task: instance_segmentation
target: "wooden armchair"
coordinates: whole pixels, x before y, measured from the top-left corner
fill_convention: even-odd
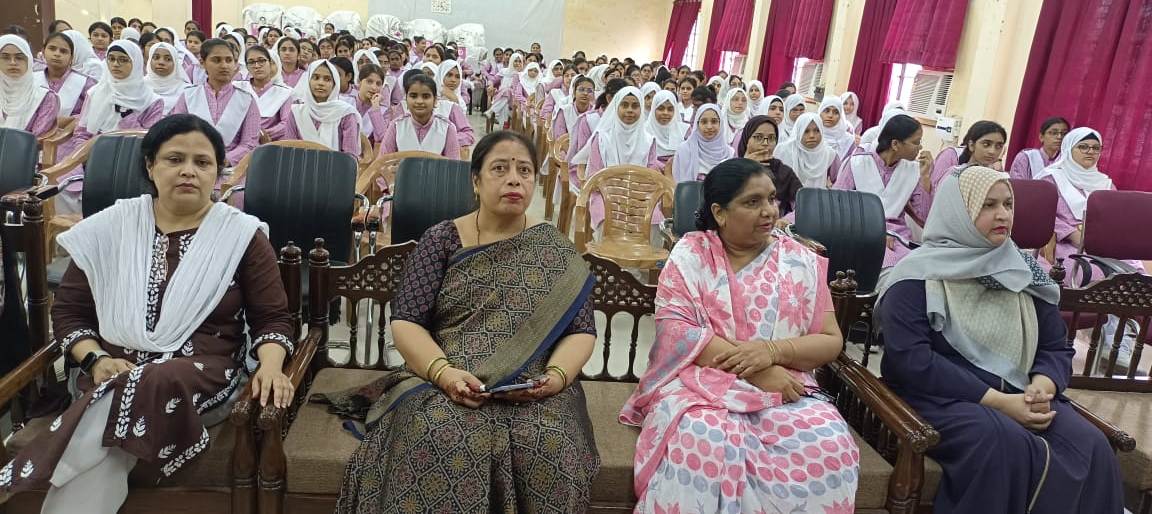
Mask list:
[[[575,244],[578,251],[590,253],[611,260],[624,267],[655,271],[668,256],[668,250],[652,247],[651,234],[653,212],[659,205],[666,217],[672,216],[674,184],[658,172],[644,167],[623,165],[606,168],[596,173],[586,181],[577,200],[575,212]],[[592,229],[587,208],[593,192],[599,192],[603,199],[605,216],[601,241],[590,240]]]
[[[1112,275],[1082,288],[1062,288],[1060,307],[1068,328],[1068,344],[1076,349],[1070,386],[1065,392],[1078,412],[1102,431],[1118,454],[1125,489],[1129,498],[1139,497],[1135,512],[1152,512],[1152,451],[1146,442],[1152,440],[1152,418],[1147,414],[1152,407],[1152,382],[1149,378],[1149,365],[1140,370],[1143,347],[1152,343],[1152,277],[1132,272]],[[1130,365],[1125,369],[1117,363],[1121,343],[1126,336],[1134,342]],[[1051,271],[1052,278],[1062,284],[1066,273],[1061,260]],[[1117,328],[1110,341],[1104,335],[1110,317],[1118,319]]]
[[[597,281],[592,294],[595,309],[603,314],[607,322],[597,348],[601,353],[593,357],[581,377],[602,463],[601,469],[592,488],[592,512],[617,512],[631,510],[636,500],[632,484],[634,455],[639,429],[617,423],[620,410],[633,391],[645,364],[642,356],[638,359],[637,343],[641,319],[654,316],[656,287],[640,283],[633,275],[611,261],[590,255],[585,256]],[[815,372],[820,383],[835,399],[836,407],[854,429],[853,436],[860,450],[861,466],[856,506],[859,512],[911,513],[915,511],[922,485],[925,481],[923,454],[938,441],[939,435],[865,368],[841,353],[839,359]],[[618,341],[613,330],[615,316],[627,313],[631,331],[625,332],[625,341]],[[611,356],[625,350],[621,345],[627,345],[627,361]],[[926,478],[934,488],[940,471]],[[623,371],[613,374],[609,368]]]
[[[322,240],[318,240],[315,247],[309,254],[309,320],[307,332],[285,370],[297,391],[296,401],[287,409],[265,408],[259,415],[258,424],[261,435],[259,470],[259,513],[330,513],[334,510],[345,466],[359,442],[342,428],[340,419],[328,412],[326,406],[306,403],[311,395],[321,392],[333,392],[369,383],[388,369],[400,363],[389,363],[385,312],[398,287],[404,261],[417,244],[413,241],[386,247],[350,266],[332,266]],[[347,342],[332,340],[328,314],[331,300],[346,298],[350,309],[359,312],[361,304],[367,304],[360,320],[346,327],[349,335]],[[300,277],[301,255],[300,249],[290,246],[282,252],[281,273],[286,277]],[[300,319],[300,295],[289,290],[289,307],[295,319]],[[347,356],[346,360],[337,362],[333,358],[333,349]],[[298,278],[296,284],[289,283],[287,287],[299,291]]]
[[[234,404],[228,421],[208,429],[213,441],[208,450],[172,477],[159,481],[138,469],[129,476],[130,491],[121,513],[177,512],[190,513],[208,512],[255,513],[256,450],[253,427],[251,390],[246,388],[241,399]],[[7,197],[1,202],[5,210],[18,205],[23,211],[21,223],[4,225],[5,241],[13,241],[12,250],[26,252],[29,319],[33,355],[0,379],[0,404],[7,408],[12,418],[14,432],[0,449],[0,456],[5,463],[43,431],[48,430],[57,411],[40,408],[36,417],[30,417],[29,404],[35,404],[40,387],[56,383],[55,364],[62,356],[61,345],[49,341],[48,291],[45,265],[42,202],[30,194],[19,198]],[[4,506],[8,513],[39,513],[45,491],[32,491],[12,496]]]

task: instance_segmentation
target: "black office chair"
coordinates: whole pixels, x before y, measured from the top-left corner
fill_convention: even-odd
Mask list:
[[[795,223],[791,229],[795,234],[816,241],[825,247],[828,260],[828,281],[836,280],[838,273],[854,273],[858,293],[850,309],[845,310],[856,320],[841,325],[851,328],[843,334],[846,341],[864,341],[863,363],[866,367],[871,348],[873,329],[870,320],[877,294],[875,290],[883,263],[887,241],[885,216],[880,198],[873,194],[856,191],[810,188],[802,188],[798,193],[795,207]]]
[[[32,133],[16,129],[0,128],[0,194],[26,190],[35,185],[38,160],[37,138]]]
[[[837,272],[854,270],[859,292],[869,293],[875,290],[884,258],[886,243],[886,227],[883,206],[879,197],[873,194],[855,191],[809,188],[802,188],[797,194],[795,223],[791,229],[796,234],[818,242],[826,248],[829,261],[829,281],[834,280]]]
[[[235,187],[224,195],[222,202],[234,191],[244,190],[244,211],[261,219],[269,225],[269,238],[277,251],[291,241],[302,246],[310,246],[315,238],[324,238],[333,261],[344,263],[349,262],[352,248],[352,230],[350,222],[354,210],[357,163],[353,156],[340,152],[267,145],[259,147],[251,154],[245,185]]]
[[[117,200],[137,197],[154,192],[154,188],[147,176],[141,151],[142,136],[135,134],[120,134],[111,133],[98,136],[93,142],[85,164],[85,174],[70,177],[47,189],[39,196],[45,199],[56,195],[68,185],[80,181],[84,182],[81,210],[84,217],[88,217],[114,204]],[[57,257],[48,266],[48,283],[53,290],[58,286],[71,261],[70,257]]]
[[[689,181],[677,184],[674,195],[673,210],[673,217],[665,220],[661,227],[661,231],[666,249],[671,250],[680,237],[689,232],[697,230],[696,223],[696,213],[701,206],[702,198],[702,181]]]
[[[397,170],[395,194],[391,196],[392,208],[391,220],[392,244],[399,244],[412,240],[418,240],[427,229],[438,223],[464,215],[476,209],[469,162],[443,159],[409,158],[402,161]]]

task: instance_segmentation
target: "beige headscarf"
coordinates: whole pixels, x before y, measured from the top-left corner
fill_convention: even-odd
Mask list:
[[[889,285],[904,280],[923,280],[925,284],[927,313],[933,329],[942,332],[950,345],[975,366],[998,376],[1021,390],[1027,387],[1038,343],[1038,325],[1034,299],[1056,304],[1059,299],[1059,288],[1029,255],[1022,253],[1010,239],[999,245],[993,245],[974,225],[989,190],[998,182],[1008,183],[1008,175],[985,167],[972,166],[956,170],[942,181],[924,231],[924,245],[911,253],[893,268]]]

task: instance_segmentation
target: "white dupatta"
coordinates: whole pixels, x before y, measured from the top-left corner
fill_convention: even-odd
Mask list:
[[[1096,140],[1102,142],[1099,132],[1087,127],[1079,127],[1069,132],[1063,139],[1059,159],[1040,173],[1037,178],[1042,179],[1052,175],[1060,194],[1077,220],[1083,220],[1087,204],[1088,195],[1097,190],[1109,190],[1114,188],[1112,180],[1095,166],[1087,169],[1076,163],[1072,156],[1073,147],[1089,136],[1095,136]]]
[[[137,198],[117,200],[116,204],[82,221],[70,230],[58,236],[58,241],[85,274],[91,288],[102,339],[112,344],[137,351],[164,353],[177,351],[205,321],[223,298],[257,229],[267,232],[267,226],[258,219],[223,203],[214,204],[193,237],[189,249],[171,276],[161,302],[160,312],[153,331],[147,329],[148,280],[153,258],[152,246],[156,231],[152,196],[144,195]]]
[[[0,126],[21,130],[25,130],[28,124],[39,109],[42,102],[49,92],[48,88],[38,85],[35,79],[36,74],[29,65],[24,73],[20,78],[14,79],[0,73],[0,113],[3,117]],[[0,36],[0,49],[10,45],[14,46],[27,57],[27,62],[31,63],[34,57],[29,46],[25,40],[15,35]]]
[[[443,154],[447,138],[448,129],[450,122],[444,117],[433,113],[430,122],[431,126],[422,141],[419,137],[416,128],[416,121],[411,115],[407,115],[396,121],[396,135],[397,151],[423,151],[436,154]]]
[[[244,89],[233,86],[236,90],[230,99],[228,105],[223,108],[219,120],[214,119],[207,100],[208,92],[211,86],[207,83],[198,86],[184,89],[186,106],[189,113],[194,114],[215,126],[220,133],[226,145],[230,145],[235,139],[243,125],[251,102],[256,101],[255,95]]]
[[[875,194],[881,198],[884,208],[886,219],[900,219],[916,187],[919,177],[919,164],[915,161],[901,160],[897,163],[894,171],[887,185],[884,184],[880,171],[876,163],[876,154],[872,152],[854,154],[850,159],[851,167],[856,190]]]
[[[344,117],[355,113],[359,126],[359,115],[355,106],[339,99],[340,77],[337,67],[327,60],[319,60],[310,64],[308,69],[295,88],[296,99],[301,102],[291,107],[293,113],[295,124],[303,140],[320,143],[333,150],[340,151],[340,133],[339,126]],[[326,66],[333,78],[333,88],[326,99],[317,101],[310,88],[310,81],[314,73],[322,65]]]

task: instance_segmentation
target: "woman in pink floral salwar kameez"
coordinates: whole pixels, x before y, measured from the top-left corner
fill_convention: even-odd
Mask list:
[[[703,203],[697,215],[699,232],[689,232],[675,246],[660,277],[656,306],[656,341],[650,353],[649,367],[621,413],[620,422],[642,427],[635,458],[634,486],[638,499],[636,513],[853,513],[860,455],[847,425],[833,405],[823,400],[810,371],[836,358],[842,346],[826,281],[827,261],[796,241],[773,230],[778,214],[772,177],[757,163],[743,158],[722,162],[708,173],[703,185]]]

